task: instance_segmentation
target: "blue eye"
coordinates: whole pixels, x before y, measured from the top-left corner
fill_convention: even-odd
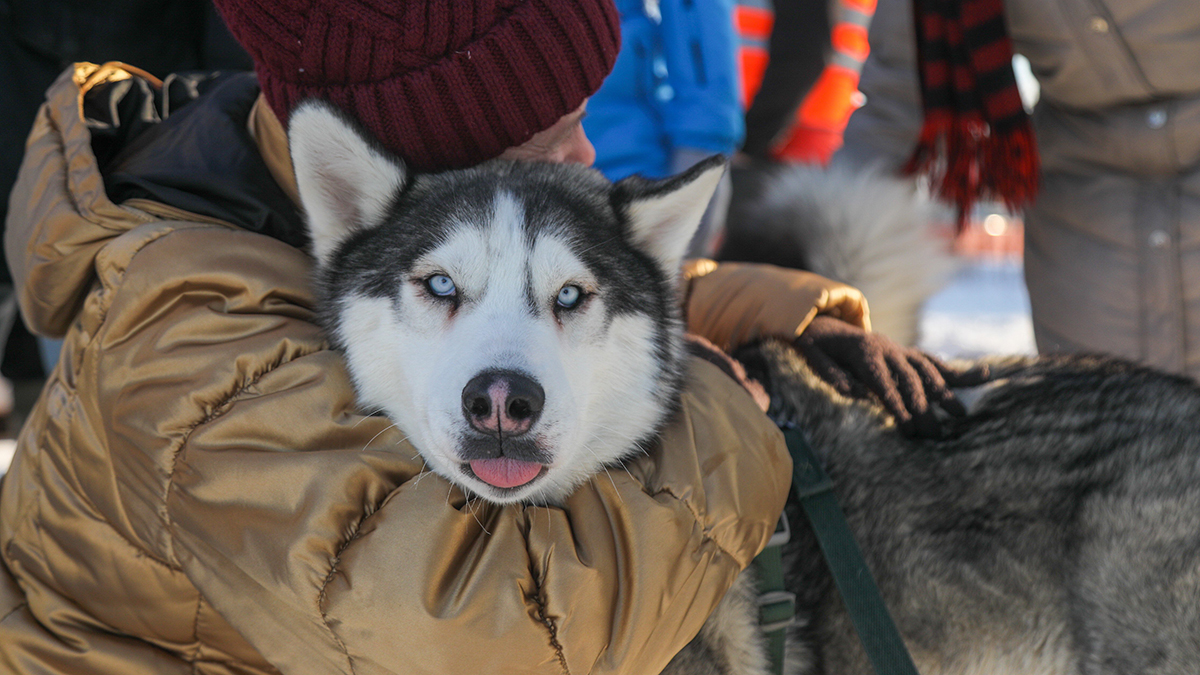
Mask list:
[[[430,277],[426,280],[426,285],[430,292],[437,296],[448,297],[456,295],[457,291],[456,287],[452,279],[446,275],[442,274],[437,274]]]
[[[579,303],[583,296],[582,290],[578,286],[572,285],[566,285],[559,292],[556,299],[558,306],[567,309],[574,309]]]

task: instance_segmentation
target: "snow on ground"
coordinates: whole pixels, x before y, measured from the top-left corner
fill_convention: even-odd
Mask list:
[[[920,323],[921,336],[917,347],[943,358],[972,358],[986,355],[1007,354],[1036,354],[1027,293],[1024,286],[1020,256],[968,258],[948,285],[926,302]]]

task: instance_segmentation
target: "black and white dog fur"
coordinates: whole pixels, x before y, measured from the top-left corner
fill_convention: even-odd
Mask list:
[[[364,408],[382,409],[409,435],[432,471],[491,503],[553,503],[599,471],[649,444],[676,408],[684,361],[676,282],[680,260],[724,167],[715,159],[664,182],[632,179],[613,185],[590,169],[565,165],[497,163],[462,171],[413,176],[340,114],[324,104],[306,103],[291,115],[289,137],[300,193],[310,226],[321,309],[330,339],[344,353]],[[812,375],[789,347],[768,342],[739,355],[771,393],[773,412],[800,424],[822,454],[852,526],[922,675],[1080,675],[1197,672],[1200,660],[1200,391],[1195,383],[1110,359],[1086,357],[996,362],[997,381],[974,397],[970,416],[950,421],[945,440],[902,438],[879,406],[842,399]],[[799,596],[799,617],[790,639],[787,673],[871,673],[805,521],[791,513],[795,537],[787,550],[789,587]],[[693,642],[666,669],[674,675],[756,675],[766,671],[751,580],[744,574]]]
[[[628,181],[615,188],[594,171],[531,163],[495,163],[482,168],[434,175],[410,175],[330,108],[315,104],[300,108],[291,116],[290,137],[298,185],[310,226],[325,323],[332,343],[344,353],[363,405],[385,411],[409,436],[432,470],[489,502],[554,502],[606,467],[651,441],[676,406],[681,377],[682,329],[674,290],[676,274],[690,238],[724,166],[717,159],[678,180],[659,183]]]

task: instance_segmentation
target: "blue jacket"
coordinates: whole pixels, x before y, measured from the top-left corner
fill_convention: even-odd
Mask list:
[[[691,157],[716,153],[732,154],[743,140],[744,124],[736,62],[736,37],[733,24],[734,0],[615,0],[621,15],[622,47],[611,74],[589,102],[584,127],[597,152],[596,166],[614,181],[635,173],[660,178],[681,169],[680,150]]]

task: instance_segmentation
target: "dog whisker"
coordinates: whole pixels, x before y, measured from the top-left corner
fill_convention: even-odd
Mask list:
[[[363,412],[360,417],[360,418],[351,428],[355,428],[361,424],[365,420],[369,419],[379,413],[383,412],[384,408],[380,408],[369,412]]]
[[[480,528],[485,534],[490,536],[490,532],[483,524],[475,510],[474,506],[476,502],[482,504],[482,498],[474,497],[470,492],[466,496],[466,501],[465,505],[468,511],[476,521]]]
[[[422,470],[418,473],[414,479],[412,484],[414,488],[418,486],[421,481],[428,475],[432,474],[433,472],[427,468]]]
[[[608,469],[607,465],[601,465],[604,471],[622,504],[624,503],[623,498],[614,481],[611,474]],[[599,455],[587,444],[583,444],[584,449],[589,452],[599,460],[601,459]]]
[[[392,423],[379,432],[374,436],[363,446],[362,450],[365,451],[371,444],[371,443],[381,435],[391,429],[397,426],[395,423]]]
[[[636,482],[636,478],[629,469],[623,459],[616,462],[616,463],[620,468],[623,471],[632,479]]]
[[[407,436],[397,441],[394,447],[398,450],[408,441],[409,437]],[[419,452],[417,456],[419,458]]]

